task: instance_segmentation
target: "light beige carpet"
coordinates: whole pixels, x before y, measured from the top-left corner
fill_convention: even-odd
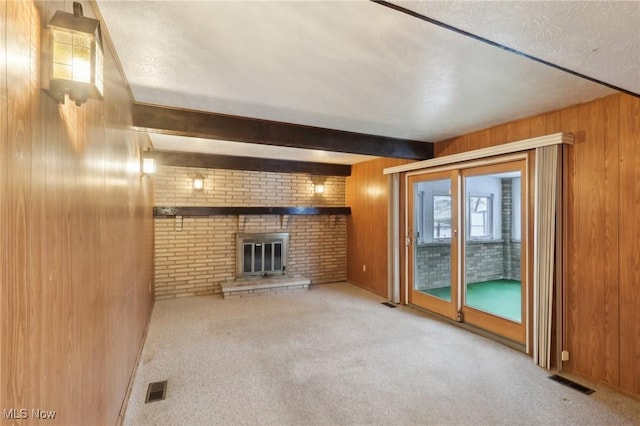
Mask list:
[[[125,425],[232,425],[239,424],[278,425],[425,424],[451,425],[510,424],[540,425],[594,424],[603,425],[640,424],[640,402],[600,389],[589,397],[548,379],[549,372],[535,366],[529,357],[504,346],[406,307],[392,309],[379,304],[384,300],[349,284],[314,285],[309,292],[227,300],[213,296],[157,301],[125,417]],[[166,380],[168,384],[167,400],[144,404],[148,382]]]

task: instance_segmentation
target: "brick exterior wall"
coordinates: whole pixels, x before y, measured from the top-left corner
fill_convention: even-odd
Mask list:
[[[513,179],[502,179],[502,237],[504,241],[503,246],[503,260],[504,270],[503,279],[521,280],[521,242],[513,240],[513,229],[512,225],[513,221],[512,212],[513,194],[512,187]]]
[[[236,265],[236,233],[285,232],[290,233],[287,274],[305,276],[314,284],[342,281],[346,281],[346,216],[285,216],[275,215],[253,216],[249,215],[171,218],[155,218],[155,298],[159,299],[220,293],[221,282],[235,279]],[[167,166],[159,166],[156,178],[156,205],[161,206],[345,206],[345,177],[318,177],[301,174],[201,169]],[[197,174],[205,175],[205,190],[199,191],[192,190],[192,179]],[[313,183],[322,183],[326,186],[324,195],[313,194]]]
[[[451,280],[451,250],[449,244],[436,243],[420,245],[416,248],[415,276],[416,280],[416,288],[423,290],[450,286]]]
[[[501,241],[491,242],[473,242],[467,242],[466,249],[466,282],[471,283],[497,279],[510,278],[505,272],[504,251],[506,243]],[[422,290],[449,286],[451,281],[450,265],[451,267],[450,244],[422,244],[417,247],[416,278],[418,288]]]
[[[465,272],[466,282],[470,283],[501,279],[505,278],[505,270],[504,259],[505,243],[501,241],[491,242],[480,242],[473,241],[467,242],[465,251],[466,259]]]
[[[509,260],[511,266],[510,270],[508,274],[506,274],[505,278],[515,280],[521,280],[521,242],[511,242],[511,256]]]

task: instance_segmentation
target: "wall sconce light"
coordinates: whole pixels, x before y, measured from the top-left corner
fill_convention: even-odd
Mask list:
[[[86,102],[88,98],[103,99],[103,53],[99,20],[84,17],[82,6],[79,2],[73,2],[73,14],[57,11],[47,25],[48,29],[48,41],[43,44],[43,56],[42,89],[58,103],[65,103],[65,94],[79,106]]]
[[[154,174],[156,171],[156,162],[154,158],[145,157],[143,158],[142,167],[142,173],[143,175],[147,175]]]
[[[193,178],[193,189],[197,191],[203,191],[204,187],[204,177],[200,173]]]
[[[325,185],[323,184],[315,184],[314,187],[314,193],[317,194],[323,194],[325,191]]]

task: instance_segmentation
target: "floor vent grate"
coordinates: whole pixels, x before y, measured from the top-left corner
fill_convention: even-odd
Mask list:
[[[164,400],[166,396],[167,380],[163,380],[165,381],[155,382],[149,383],[145,401],[145,403],[153,402],[157,401]]]
[[[386,306],[390,308],[396,308],[397,306],[389,302],[382,302],[381,304]]]
[[[584,394],[589,395],[595,392],[595,391],[589,388],[572,381],[566,378],[562,377],[558,375],[549,376],[550,379],[569,387],[578,391]]]

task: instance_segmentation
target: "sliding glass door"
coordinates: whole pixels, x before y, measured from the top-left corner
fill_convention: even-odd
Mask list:
[[[525,214],[522,184],[525,162],[520,161],[461,170],[462,187],[464,243],[462,245],[463,269],[462,280],[462,316],[466,322],[477,326],[513,340],[524,343],[526,332],[524,316],[526,300],[523,283],[526,284],[522,251],[526,249]]]
[[[451,319],[462,321],[524,344],[526,332],[525,310],[526,290],[526,226],[526,185],[522,185],[525,168],[525,160],[486,166],[454,169],[444,172],[420,174],[408,177],[408,222],[411,239],[409,247],[409,267],[411,287],[408,301]]]

